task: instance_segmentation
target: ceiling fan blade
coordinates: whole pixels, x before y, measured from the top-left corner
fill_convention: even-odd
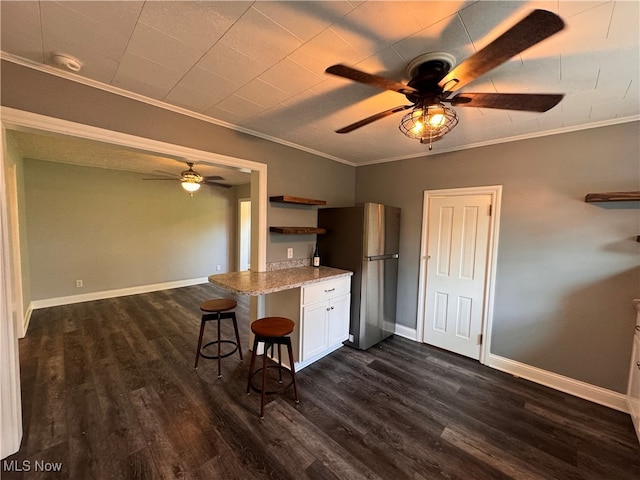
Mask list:
[[[361,83],[377,87],[381,89],[395,91],[402,94],[406,94],[417,93],[417,90],[407,85],[375,75],[369,74],[361,71],[341,64],[337,64],[329,67],[324,72],[345,78]]]
[[[413,105],[403,105],[381,112],[335,131],[338,133],[348,133],[361,127],[383,118],[384,118],[390,115],[413,107]]]
[[[224,178],[218,175],[213,175],[215,176],[205,176],[202,178],[206,181],[215,181],[224,180]]]
[[[159,177],[151,177],[143,178],[143,180],[164,180],[177,181],[181,180],[179,178],[171,177],[163,177],[157,176]]]
[[[452,106],[457,106],[487,108],[515,110],[538,112],[544,112],[552,108],[562,100],[564,94],[523,94],[479,93],[462,93],[449,100]]]
[[[452,92],[460,88],[511,58],[563,29],[565,25],[562,19],[554,13],[544,10],[534,10],[533,12],[485,47],[458,65],[439,82],[439,86],[446,92]]]

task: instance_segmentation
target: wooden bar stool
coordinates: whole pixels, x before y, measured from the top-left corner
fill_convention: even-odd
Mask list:
[[[287,318],[281,317],[267,317],[254,321],[251,325],[251,329],[254,334],[254,339],[246,392],[249,394],[251,389],[261,393],[260,418],[264,419],[264,403],[265,395],[270,394],[279,393],[285,390],[292,385],[294,389],[295,402],[299,403],[291,340],[288,335],[292,333],[295,325],[293,321]],[[279,388],[274,390],[267,390],[266,381],[268,368],[273,368],[278,369],[278,383],[282,384],[282,371],[289,372],[291,377],[291,381]],[[253,372],[257,349],[260,342],[264,343],[262,368]],[[267,366],[268,355],[266,354],[270,347],[272,357],[274,345],[278,345],[278,365],[271,366]],[[281,357],[281,345],[287,346],[290,369],[282,366]],[[253,376],[262,373],[261,388],[256,387],[252,382]]]
[[[233,309],[237,306],[237,302],[232,299],[222,298],[224,299],[217,299],[209,300],[201,304],[200,308],[203,313],[201,323],[194,368],[198,369],[198,363],[200,356],[205,358],[218,360],[218,378],[221,378],[221,359],[225,357],[229,356],[238,351],[242,361],[243,357],[235,312],[229,310]],[[236,341],[221,339],[221,319],[232,319],[235,332]],[[202,346],[205,324],[213,320],[217,320],[217,339]],[[225,354],[221,354],[221,343],[231,344],[235,346],[233,350]],[[208,355],[203,352],[206,348],[217,343],[217,355]]]

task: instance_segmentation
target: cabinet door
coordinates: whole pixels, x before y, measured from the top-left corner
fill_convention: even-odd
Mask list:
[[[328,333],[329,339],[328,337],[329,346],[332,346],[348,340],[350,323],[350,295],[348,294],[331,299],[329,308]]]
[[[322,352],[328,348],[328,331],[327,326],[330,308],[329,302],[321,302],[303,307],[303,318],[301,323],[302,331],[302,361],[305,361]]]

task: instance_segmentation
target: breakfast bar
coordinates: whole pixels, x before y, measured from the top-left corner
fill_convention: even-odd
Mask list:
[[[295,328],[291,336],[296,371],[301,369],[342,346],[343,342],[349,339],[351,277],[353,272],[336,268],[303,266],[278,270],[261,272],[244,271],[212,275],[208,277],[210,283],[221,287],[235,294],[255,296],[263,296],[264,302],[262,316],[276,316],[289,318],[295,322]]]
[[[298,288],[320,282],[351,276],[353,272],[330,267],[311,267],[304,266],[271,271],[259,272],[249,271],[233,272],[208,276],[209,282],[225,289],[235,294],[243,294],[252,296],[265,295],[285,290]]]

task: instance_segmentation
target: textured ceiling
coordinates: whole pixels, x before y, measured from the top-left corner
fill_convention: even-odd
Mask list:
[[[188,167],[185,159],[169,157],[158,153],[132,149],[101,142],[57,135],[48,135],[15,131],[8,131],[8,139],[15,147],[24,159],[44,160],[77,165],[134,172],[146,174],[151,178],[170,175],[177,176]],[[240,185],[250,183],[251,178],[249,173],[236,168],[224,167],[200,161],[195,163],[194,170],[206,177],[218,176],[223,178],[218,182],[229,185]]]
[[[392,160],[427,154],[426,147],[403,136],[397,128],[401,114],[396,114],[343,136],[333,131],[380,111],[408,103],[401,94],[347,81],[324,73],[327,67],[338,62],[401,82],[407,82],[406,65],[424,52],[445,51],[460,63],[537,7],[559,14],[566,23],[566,29],[515,57],[463,88],[461,92],[538,93],[565,93],[563,101],[545,114],[456,107],[461,123],[436,145],[432,153],[640,118],[640,1],[428,2],[342,1],[173,2],[83,1],[1,1],[1,46],[3,58],[39,68],[52,69],[53,54],[62,52],[79,58],[83,69],[65,76],[131,92],[214,121],[353,165]]]

